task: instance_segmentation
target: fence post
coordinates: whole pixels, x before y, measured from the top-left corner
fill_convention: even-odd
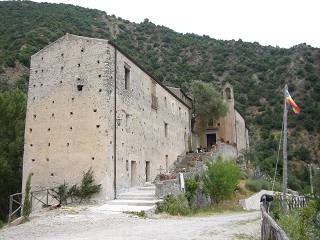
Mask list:
[[[12,222],[11,221],[12,207],[12,195],[10,195],[9,198],[9,210],[8,223]]]
[[[46,207],[48,207],[48,200],[49,190],[47,188],[46,194],[47,192],[46,197]]]

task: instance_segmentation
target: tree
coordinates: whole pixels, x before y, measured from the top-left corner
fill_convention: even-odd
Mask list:
[[[232,161],[228,160],[224,160],[220,157],[216,160],[211,160],[206,163],[208,168],[203,177],[204,190],[206,194],[210,196],[211,204],[217,204],[221,201],[230,198],[232,194],[236,188],[240,177],[240,170],[238,166]]]
[[[225,116],[228,110],[226,105],[221,98],[221,96],[216,90],[212,83],[207,83],[200,81],[196,80],[191,82],[189,89],[190,94],[193,96],[194,102],[194,113],[192,122],[194,123],[193,127],[196,132],[202,133],[206,127],[209,121],[213,119],[215,121],[221,117]]]
[[[28,176],[25,189],[24,198],[22,213],[22,215],[24,218],[28,218],[29,214],[30,216],[32,206],[31,205],[30,198],[31,182],[32,175],[31,172]]]

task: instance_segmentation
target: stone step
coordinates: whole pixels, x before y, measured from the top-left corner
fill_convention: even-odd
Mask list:
[[[117,199],[121,199],[126,200],[124,199],[131,200],[154,200],[155,198],[155,196],[153,195],[133,195],[126,194],[122,195],[119,195]]]
[[[155,186],[154,185],[152,186],[148,186],[138,187],[138,190],[143,190],[144,191],[151,190],[155,190]]]
[[[131,212],[150,211],[156,208],[156,206],[155,205],[151,206],[140,206],[122,205],[111,205],[105,204],[103,205],[95,208],[91,210],[95,212],[116,212],[114,213],[121,212]]]
[[[156,204],[156,203],[160,201],[161,200],[156,199],[150,200],[136,200],[120,199],[116,199],[108,202],[107,205],[120,205],[137,206],[152,206]]]

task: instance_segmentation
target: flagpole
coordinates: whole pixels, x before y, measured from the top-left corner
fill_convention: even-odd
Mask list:
[[[288,111],[286,97],[285,95],[284,102],[284,106],[283,125],[284,129],[283,130],[283,207],[285,212],[287,212],[287,203],[286,199],[287,195],[287,115]],[[288,89],[287,83],[284,89],[285,93]]]

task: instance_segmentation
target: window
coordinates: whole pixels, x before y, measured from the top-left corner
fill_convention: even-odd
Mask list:
[[[214,122],[212,118],[208,120],[208,127],[213,127],[213,124]]]
[[[227,100],[231,100],[231,89],[230,88],[226,88],[225,91],[226,92],[226,96]]]
[[[125,80],[124,78],[125,82],[125,89],[127,90],[129,89],[130,81],[130,71],[129,67],[124,66],[126,67],[124,67],[125,71]]]
[[[164,129],[165,137],[169,136],[168,135],[168,123],[164,123]]]
[[[156,95],[156,83],[153,79],[151,85],[151,105],[152,109],[153,109],[157,110],[158,108],[158,99]]]

